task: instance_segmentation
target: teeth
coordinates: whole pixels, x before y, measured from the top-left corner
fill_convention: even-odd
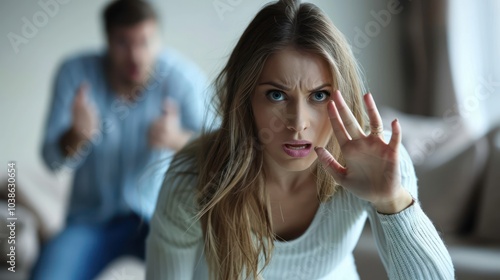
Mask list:
[[[297,146],[287,145],[288,148],[296,150],[305,149],[307,145]]]

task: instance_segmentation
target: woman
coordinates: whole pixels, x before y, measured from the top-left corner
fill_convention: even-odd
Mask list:
[[[167,173],[151,225],[151,231],[147,241],[147,279],[218,279],[358,279],[352,253],[367,217],[371,223],[382,259],[390,279],[453,279],[453,269],[449,255],[435,229],[418,204],[416,178],[408,155],[401,145],[401,130],[397,120],[392,122],[392,134],[383,135],[381,119],[370,93],[362,96],[362,83],[351,51],[342,35],[315,5],[286,0],[267,5],[256,16],[242,35],[223,70],[216,80],[217,108],[222,121],[220,129],[203,135],[179,153]],[[364,102],[368,117],[365,121]]]

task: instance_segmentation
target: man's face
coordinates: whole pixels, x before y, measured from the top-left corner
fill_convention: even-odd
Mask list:
[[[108,35],[108,46],[112,69],[114,73],[122,83],[131,84],[140,84],[145,82],[158,54],[159,46],[159,39],[157,23],[154,19],[150,19],[131,26],[116,26],[111,29]]]

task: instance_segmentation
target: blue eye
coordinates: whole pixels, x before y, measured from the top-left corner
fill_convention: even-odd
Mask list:
[[[329,96],[330,98],[330,93],[327,91],[317,91],[319,92],[314,92],[312,95],[313,100],[317,102],[321,102],[326,100]]]
[[[281,101],[285,100],[285,97],[284,93],[281,92],[276,90],[271,90],[266,93],[267,98],[273,101],[278,102],[276,101]]]

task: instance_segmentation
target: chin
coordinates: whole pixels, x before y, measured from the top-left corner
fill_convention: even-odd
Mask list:
[[[146,79],[147,75],[142,73],[141,74],[137,73],[136,74],[124,73],[123,76],[124,82],[131,85],[139,85],[143,83]]]
[[[314,163],[316,159],[317,158],[311,155],[310,156],[303,158],[280,158],[280,159],[276,161],[280,167],[286,170],[287,171],[293,172],[297,172],[304,171],[310,168]]]
[[[144,78],[143,77],[138,75],[133,75],[135,76],[128,76],[128,79],[131,84],[137,84],[135,85],[141,84],[144,80]]]

